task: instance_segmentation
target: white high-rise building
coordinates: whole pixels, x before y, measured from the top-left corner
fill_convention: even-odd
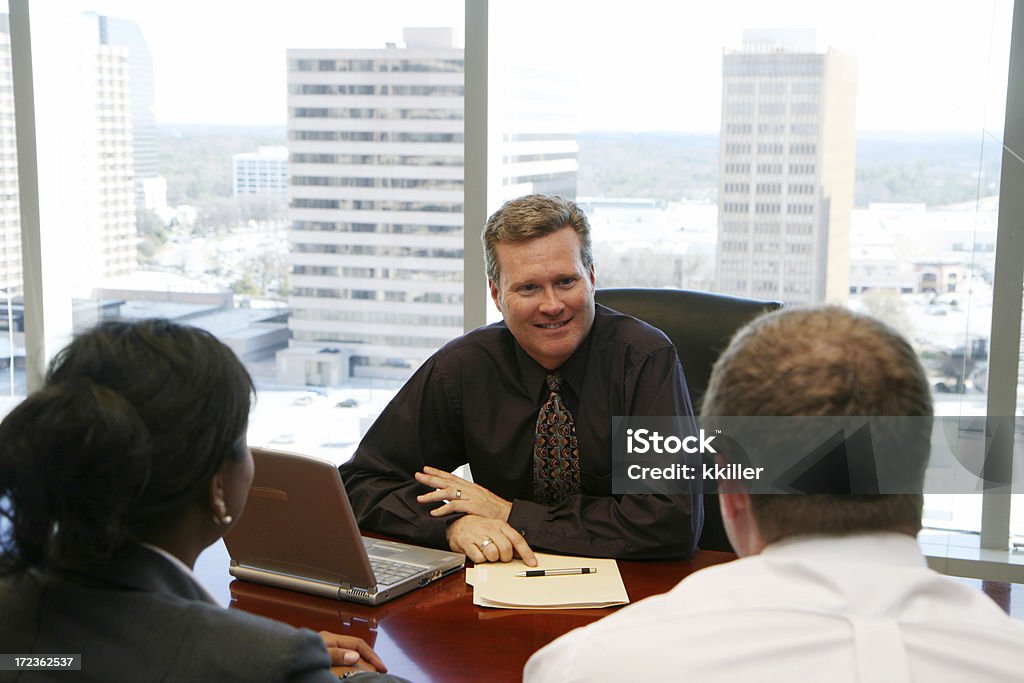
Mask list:
[[[260,146],[257,152],[241,153],[233,155],[233,192],[235,196],[253,194],[287,195],[288,187],[288,149],[284,146]]]
[[[87,72],[91,69],[96,87],[84,89],[83,119],[85,211],[81,234],[84,239],[76,263],[79,269],[77,285],[94,288],[102,278],[130,274],[136,270],[138,244],[135,207],[134,159],[130,70],[127,48],[97,43],[87,50]]]
[[[81,223],[68,227],[69,249],[74,255],[68,274],[77,294],[84,296],[104,278],[134,272],[137,266],[137,234],[135,221],[133,108],[128,48],[102,44],[96,32],[97,15],[83,15],[81,40],[68,42],[69,59],[73,59],[75,72],[85,84],[60,105],[78,108],[81,113],[80,145],[82,169],[80,195],[85,200],[81,208]],[[22,289],[21,251],[16,148],[8,15],[0,15],[0,176],[0,289],[20,293]]]
[[[85,16],[96,23],[99,44],[126,48],[130,85],[134,189],[136,206],[143,206],[145,202],[145,183],[158,176],[157,133],[154,107],[155,101],[152,57],[147,43],[137,23],[130,20],[89,13]]]
[[[285,383],[332,385],[351,377],[404,378],[441,345],[462,333],[464,50],[454,45],[452,28],[406,29],[404,48],[288,50],[288,136],[290,185],[291,347],[278,354],[278,380]],[[540,101],[551,103],[554,88],[540,71],[522,71],[509,77],[510,88],[529,94],[507,109],[501,125],[502,187],[507,197],[536,191],[575,196],[577,146],[573,124],[555,107],[544,117],[527,114]],[[514,84],[533,81],[532,91]]]
[[[854,192],[857,65],[853,58],[831,48],[825,53],[815,52],[814,31],[745,31],[742,51],[726,51],[723,58],[723,84],[719,166],[719,227],[716,260],[717,289],[724,293],[798,303],[844,302],[849,290],[849,230]]]
[[[22,280],[19,200],[18,195],[18,178],[10,40],[8,15],[0,15],[0,303],[4,302],[7,295],[21,294]]]

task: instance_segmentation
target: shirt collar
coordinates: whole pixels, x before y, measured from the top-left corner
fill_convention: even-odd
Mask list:
[[[587,361],[595,332],[601,321],[605,307],[596,303],[594,321],[589,332],[580,345],[574,352],[560,367],[553,370],[547,370],[529,355],[513,337],[513,341],[521,382],[528,394],[534,396],[542,396],[547,375],[553,373],[560,374],[564,383],[575,395],[579,396],[585,374]]]
[[[884,557],[887,564],[914,566],[925,566],[926,562],[915,538],[905,534],[893,532],[878,532],[843,535],[803,535],[787,538],[768,545],[760,553],[764,558],[781,559],[795,557],[801,560],[838,560],[846,562],[862,561],[866,557]]]

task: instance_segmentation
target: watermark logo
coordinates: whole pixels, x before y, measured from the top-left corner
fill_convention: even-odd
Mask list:
[[[680,437],[674,434],[663,436],[657,430],[637,429],[626,429],[627,440],[626,451],[629,455],[638,454],[677,454],[681,452],[688,454],[717,454],[717,450],[711,445],[716,435],[708,436],[703,428],[699,429],[699,434]]]
[[[612,492],[619,495],[639,493],[680,494],[702,489],[711,494],[723,481],[740,482],[750,494],[878,495],[883,494],[1013,492],[1024,486],[1024,418],[993,416],[966,417],[896,416],[707,416],[696,419],[688,416],[629,416],[612,418]]]

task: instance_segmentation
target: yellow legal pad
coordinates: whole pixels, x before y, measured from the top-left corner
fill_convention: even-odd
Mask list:
[[[518,559],[511,562],[482,564],[466,570],[466,582],[474,587],[474,604],[486,607],[509,609],[575,609],[600,608],[628,604],[629,600],[615,560],[567,556],[536,553],[539,567],[531,568]],[[597,573],[536,577],[516,577],[515,573],[538,569],[583,568],[597,568]]]

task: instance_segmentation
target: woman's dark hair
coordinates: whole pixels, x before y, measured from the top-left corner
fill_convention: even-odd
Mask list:
[[[44,387],[19,404],[0,425],[0,574],[10,574],[31,567],[79,568],[103,563],[130,540],[170,527],[188,507],[203,500],[212,477],[228,459],[240,461],[245,457],[245,432],[254,388],[249,374],[232,351],[208,332],[159,319],[136,322],[105,322],[78,337],[51,362]]]

